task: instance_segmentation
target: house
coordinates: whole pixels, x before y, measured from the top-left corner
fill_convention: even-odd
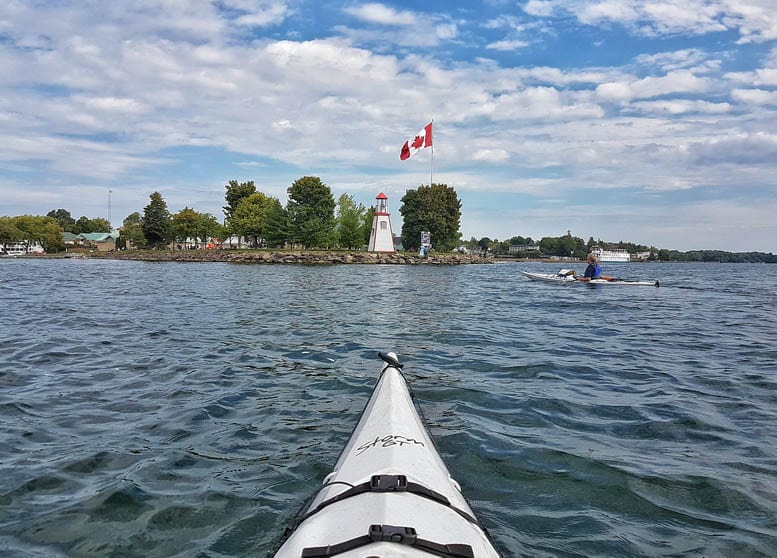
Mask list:
[[[523,244],[521,245],[510,245],[508,248],[508,252],[511,253],[538,252],[540,251],[539,244]]]
[[[90,249],[100,252],[104,252],[115,251],[116,247],[116,241],[119,236],[119,232],[112,232],[110,233],[81,233],[78,237],[81,241],[82,245]]]
[[[253,247],[251,242],[247,238],[239,236],[230,236],[221,242],[218,246],[224,249],[238,249],[249,248]],[[263,241],[260,241],[260,245],[261,245]]]
[[[75,246],[81,244],[81,240],[79,236],[71,232],[66,231],[61,233],[63,241],[66,246]]]

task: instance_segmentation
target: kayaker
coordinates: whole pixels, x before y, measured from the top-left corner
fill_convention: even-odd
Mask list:
[[[576,279],[580,281],[589,281],[592,279],[597,279],[602,278],[602,270],[599,264],[597,255],[591,252],[587,257],[588,265],[583,276],[581,277],[577,276]]]

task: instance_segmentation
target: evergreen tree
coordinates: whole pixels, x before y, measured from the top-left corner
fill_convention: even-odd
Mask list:
[[[281,204],[278,199],[271,197],[269,201],[265,215],[264,230],[264,239],[268,247],[281,248],[285,246],[289,239],[289,220],[287,211]]]
[[[148,245],[156,249],[164,248],[173,238],[173,234],[171,222],[171,217],[166,203],[159,192],[153,192],[150,197],[150,202],[144,209],[144,213],[142,221],[142,231]]]

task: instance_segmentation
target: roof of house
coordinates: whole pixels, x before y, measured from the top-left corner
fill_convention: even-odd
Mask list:
[[[79,235],[77,235],[71,232],[65,231],[62,234],[63,241],[74,241],[79,238]]]
[[[78,236],[85,240],[96,242],[104,242],[110,239],[114,239],[117,237],[111,233],[82,233]]]

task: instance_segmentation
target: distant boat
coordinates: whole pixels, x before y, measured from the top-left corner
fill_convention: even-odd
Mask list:
[[[19,242],[9,243],[4,245],[0,243],[0,256],[7,257],[16,257],[31,254],[44,254],[45,251],[42,245],[37,241],[23,241]]]
[[[620,249],[606,250],[598,246],[592,248],[592,252],[597,256],[600,262],[630,262],[630,255],[628,251],[624,249]]]
[[[11,243],[6,245],[0,245],[0,256],[7,257],[15,257],[25,255],[27,252],[27,247],[26,243]]]

